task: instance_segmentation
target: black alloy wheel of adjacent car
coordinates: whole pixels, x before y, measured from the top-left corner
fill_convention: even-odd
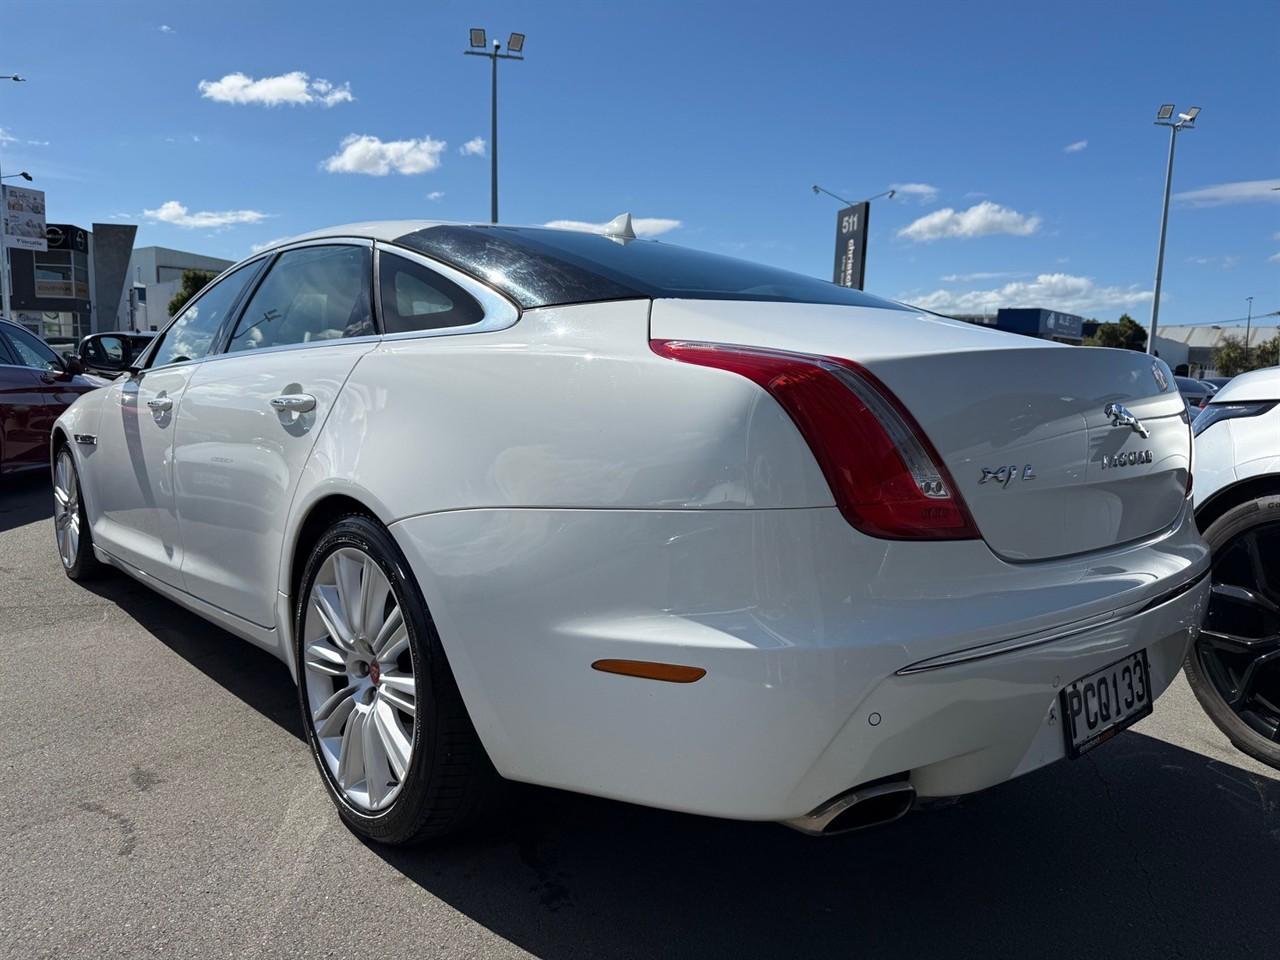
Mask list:
[[[1213,552],[1212,593],[1200,637],[1188,653],[1185,670],[1192,689],[1207,713],[1238,749],[1265,763],[1280,769],[1280,495],[1270,495],[1241,504],[1216,519],[1203,533]]]

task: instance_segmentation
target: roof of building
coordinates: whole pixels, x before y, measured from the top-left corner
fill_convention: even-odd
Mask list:
[[[1193,325],[1160,326],[1157,332],[1157,340],[1163,339],[1183,344],[1192,348],[1202,347],[1213,348],[1221,345],[1224,339],[1229,336],[1243,340],[1247,329],[1243,326]],[[1254,324],[1249,332],[1249,343],[1251,347],[1268,341],[1280,333],[1280,327],[1273,324]]]

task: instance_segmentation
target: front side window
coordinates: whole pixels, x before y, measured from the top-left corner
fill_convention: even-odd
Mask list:
[[[384,331],[388,333],[429,330],[474,324],[483,319],[483,310],[477,301],[456,284],[425,267],[406,258],[383,252],[379,254],[379,272],[382,316]]]
[[[258,272],[261,263],[255,262],[237,270],[201,293],[158,338],[159,342],[152,354],[149,366],[154,367],[200,359],[209,353],[219,329],[247,285]]]
[[[250,300],[240,318],[227,348],[231,352],[348,338],[375,334],[371,306],[371,254],[366,247],[321,245],[287,251],[280,255]]]
[[[6,336],[16,354],[19,365],[42,370],[54,370],[61,369],[61,365],[53,351],[35,336],[19,328],[6,326],[1,336]]]

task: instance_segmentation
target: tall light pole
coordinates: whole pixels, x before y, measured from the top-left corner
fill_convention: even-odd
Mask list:
[[[5,238],[4,220],[0,217],[0,316],[7,320],[12,320],[10,309],[10,270]],[[9,80],[13,82],[26,82],[23,77],[16,75],[0,75],[0,80]],[[31,177],[23,171],[20,175],[29,181]],[[3,202],[3,188],[0,186],[0,202]],[[7,219],[7,204],[3,216]],[[0,174],[0,181],[6,179]]]
[[[1245,346],[1245,367],[1248,369],[1250,344],[1251,330],[1252,304],[1254,299],[1253,295],[1246,298],[1248,305],[1248,309]]]
[[[491,163],[491,223],[498,223],[498,132],[497,103],[498,75],[497,68],[499,59],[523,60],[522,52],[526,35],[519,33],[511,33],[507,43],[508,53],[501,53],[501,41],[494,39],[490,50],[486,36],[486,31],[482,28],[471,28],[469,32],[471,49],[465,50],[463,54],[487,57],[492,61],[491,88],[491,136],[490,141]]]
[[[1195,119],[1201,111],[1201,107],[1192,107],[1185,113],[1180,113],[1176,121],[1172,119],[1175,108],[1173,104],[1160,105],[1154,124],[1169,127],[1171,131],[1163,202],[1150,330],[1147,345],[1147,353],[1154,354],[1161,293],[1163,267],[1172,176],[1177,135],[1181,129],[1194,129]]]

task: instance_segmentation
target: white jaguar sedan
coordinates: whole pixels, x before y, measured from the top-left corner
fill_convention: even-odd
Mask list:
[[[59,419],[53,437],[57,548],[73,580],[112,566],[286,661],[298,681],[302,714],[319,772],[344,821],[365,836],[391,844],[442,835],[478,817],[503,777],[719,817],[784,822],[815,834],[893,820],[920,798],[968,794],[1094,747],[1147,713],[1178,670],[1207,600],[1209,555],[1192,522],[1190,425],[1168,367],[1132,351],[1071,348],[976,327],[780,270],[636,238],[622,217],[606,235],[489,225],[365,223],[306,236],[258,254],[219,276],[162,332],[122,379],[81,399]]]

